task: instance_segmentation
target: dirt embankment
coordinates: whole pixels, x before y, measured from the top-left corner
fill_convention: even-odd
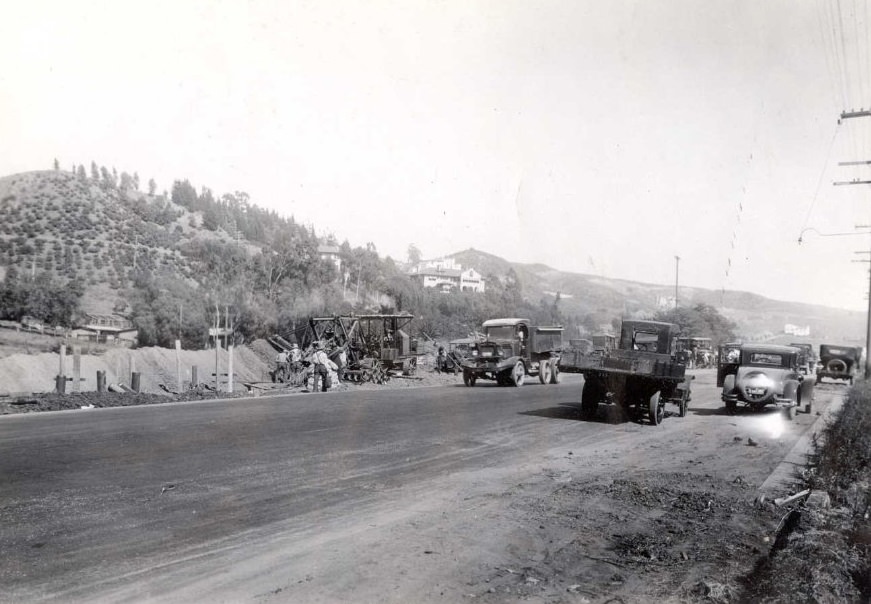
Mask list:
[[[68,377],[65,387],[66,395],[56,394],[56,377],[60,371],[60,354],[49,350],[59,347],[60,341],[48,337],[44,343],[31,336],[28,348],[8,345],[0,359],[0,414],[39,411],[150,404],[172,401],[234,396],[274,394],[287,394],[306,391],[305,386],[286,386],[276,388],[271,381],[275,352],[267,342],[259,340],[248,345],[235,347],[232,357],[234,379],[233,390],[229,392],[227,377],[231,355],[225,350],[179,351],[155,347],[137,349],[96,347],[92,349],[83,346],[79,359],[79,384],[73,382],[75,357],[71,348],[66,349],[64,374]],[[331,390],[399,388],[442,385],[459,381],[458,375],[434,373],[424,361],[415,376],[395,376],[384,384],[350,384],[341,382],[333,375]],[[105,372],[107,385],[132,386],[132,373],[138,373],[140,380],[139,393],[97,392],[97,371]],[[217,394],[215,388],[215,373],[219,376]],[[200,386],[192,388],[194,382]]]

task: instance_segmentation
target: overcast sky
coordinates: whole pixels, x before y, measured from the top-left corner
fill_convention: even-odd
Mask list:
[[[21,2],[6,6],[0,26],[0,129],[5,151],[0,157],[0,174],[50,168],[55,157],[64,169],[92,162],[154,179],[162,191],[184,177],[217,193],[246,190],[254,202],[359,246],[372,241],[381,254],[404,260],[412,242],[429,258],[473,247],[518,262],[541,262],[560,269],[658,283],[674,283],[676,254],[680,256],[680,284],[746,290],[775,298],[863,309],[868,270],[854,251],[871,247],[871,236],[822,237],[871,223],[871,185],[833,186],[832,181],[871,177],[871,168],[838,167],[838,161],[871,160],[871,118],[836,121],[843,110],[871,106],[867,0],[627,1],[311,1],[65,1]]]

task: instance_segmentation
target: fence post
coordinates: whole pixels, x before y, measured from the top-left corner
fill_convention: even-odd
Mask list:
[[[81,388],[81,346],[72,346],[73,354],[73,392],[80,392]]]
[[[228,353],[228,385],[227,392],[232,393],[234,389],[233,378],[233,365],[234,345],[230,343],[227,347]]]
[[[132,372],[131,377],[131,387],[136,393],[140,392],[140,372]]]

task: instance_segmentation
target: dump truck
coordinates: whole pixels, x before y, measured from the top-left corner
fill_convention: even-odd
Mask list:
[[[646,416],[652,425],[659,425],[665,416],[665,403],[676,404],[680,418],[685,416],[691,399],[691,383],[693,376],[686,375],[686,365],[678,360],[676,343],[679,327],[671,323],[632,320],[623,322],[617,348],[600,355],[577,355],[570,359],[563,359],[560,364],[560,371],[584,374],[584,380],[581,399],[582,416],[590,420],[595,416],[600,403],[611,403],[621,406],[632,415],[639,417]]]
[[[488,319],[483,324],[484,340],[473,343],[468,355],[462,361],[463,380],[466,386],[473,387],[479,379],[492,380],[500,386],[522,386],[527,377],[538,377],[542,384],[559,384],[559,365],[563,326],[534,327],[528,319],[516,318]]]

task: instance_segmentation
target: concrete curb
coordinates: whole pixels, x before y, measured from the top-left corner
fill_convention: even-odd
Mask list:
[[[794,476],[796,469],[804,467],[807,461],[807,456],[811,453],[814,434],[818,434],[830,419],[841,409],[846,392],[834,394],[830,403],[825,410],[804,433],[789,452],[757,490],[756,499],[763,495],[767,498],[771,498],[776,495],[781,495],[786,491],[792,490],[795,485],[796,480]]]

